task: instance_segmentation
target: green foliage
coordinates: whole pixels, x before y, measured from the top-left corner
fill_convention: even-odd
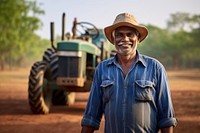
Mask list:
[[[161,29],[158,27],[150,25],[147,26],[149,30],[149,35],[147,39],[139,45],[139,48],[140,52],[154,57],[163,63],[166,67],[171,68],[187,68],[194,67],[199,68],[200,66],[200,56],[197,54],[200,53],[200,44],[199,46],[200,38],[200,15],[191,15],[187,13],[179,13],[175,14],[172,14],[171,17],[170,21],[168,21],[168,28],[166,29]]]
[[[36,1],[16,0],[1,0],[0,9],[0,59],[1,69],[3,69],[5,64],[8,64],[9,66],[16,65],[21,65],[27,57],[28,58],[26,54],[29,49],[34,47],[34,45],[30,45],[31,40],[36,36],[34,32],[39,29],[42,25],[41,21],[40,20],[37,16],[37,15],[44,14],[44,11],[40,9],[37,5]],[[37,38],[40,40],[42,39]]]
[[[34,32],[39,29],[43,25],[37,15],[43,15],[44,11],[39,8],[36,1],[20,0],[0,0],[1,4],[0,5],[0,68],[3,69],[4,65],[15,66],[24,66],[31,63],[31,64],[37,60],[41,60],[43,53],[50,45],[50,41],[42,39],[37,35]],[[177,68],[200,67],[200,44],[199,46],[200,38],[200,15],[193,15],[186,13],[181,13],[179,12],[171,15],[169,21],[167,22],[168,26],[165,30],[158,27],[151,25],[147,25],[149,31],[149,35],[146,40],[141,43],[138,47],[140,52],[150,56],[152,56],[162,62],[166,67],[171,68]],[[55,42],[61,39],[58,35]]]

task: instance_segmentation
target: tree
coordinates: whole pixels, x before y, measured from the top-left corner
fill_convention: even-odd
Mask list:
[[[146,40],[137,46],[140,46],[138,47],[140,51],[140,52],[154,57],[160,61],[167,67],[173,68],[200,67],[200,56],[198,55],[200,52],[200,46],[199,44],[200,40],[199,35],[200,37],[200,15],[193,15],[186,13],[175,13],[177,14],[172,14],[170,19],[168,22],[168,28],[166,29],[162,29],[158,27],[151,25],[147,25],[147,26],[149,30],[149,34]]]
[[[29,38],[30,38],[34,35],[34,31],[35,31],[43,25],[38,17],[37,19],[37,15],[44,14],[44,11],[40,9],[37,5],[36,1],[16,0],[1,0],[0,9],[0,57],[1,69],[5,68],[4,67],[4,64],[9,64],[10,66],[14,63],[18,62],[20,64],[23,59],[25,55],[23,54],[27,49],[29,46],[27,45]]]
[[[168,26],[169,30],[173,29],[173,39],[169,42],[172,42],[173,47],[171,46],[172,49],[168,52],[171,52],[174,58],[173,59],[173,60],[175,67],[195,67],[196,65],[194,64],[198,64],[197,66],[199,66],[200,56],[199,58],[198,54],[200,51],[200,47],[199,43],[200,39],[199,40],[200,32],[200,15],[192,15],[188,13],[179,13],[181,12],[174,14],[171,15],[171,19],[168,22]]]
[[[166,29],[162,29],[158,27],[151,25],[147,25],[148,31],[149,29],[149,34],[146,40],[140,44],[138,46],[140,52],[153,57],[157,59],[162,62],[165,66],[170,66],[172,58],[171,57],[168,53],[168,51],[170,48],[168,45],[169,41],[171,38],[172,37],[170,32],[167,30]]]

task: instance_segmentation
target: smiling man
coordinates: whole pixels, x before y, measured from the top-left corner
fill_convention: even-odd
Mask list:
[[[117,52],[116,56],[101,62],[96,69],[87,106],[82,121],[82,133],[92,133],[99,128],[102,117],[103,114],[105,118],[105,126],[104,133],[157,133],[159,130],[163,133],[173,133],[173,128],[177,123],[175,117],[170,93],[170,89],[167,80],[166,72],[162,64],[157,60],[139,53],[136,46],[145,39],[148,34],[147,28],[139,25],[134,16],[128,13],[122,13],[117,16],[112,26],[109,26],[104,29],[107,39],[115,46]]]

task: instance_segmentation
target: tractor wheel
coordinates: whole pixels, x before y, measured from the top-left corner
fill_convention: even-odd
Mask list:
[[[55,53],[55,50],[53,48],[49,48],[44,52],[43,57],[43,61],[48,62],[46,63],[50,63],[51,59],[50,60],[51,55]]]
[[[52,101],[53,105],[72,105],[75,101],[75,93],[64,91],[66,90],[54,90],[53,92]],[[51,74],[52,80],[56,80],[56,79],[58,75],[58,58],[56,54],[55,53],[51,55],[51,60],[50,64],[51,70]]]
[[[51,55],[55,53],[56,52],[55,49],[51,48],[49,48],[44,52],[42,61],[46,62],[48,65],[50,64],[51,60]],[[52,71],[47,71],[49,72],[46,72],[44,77],[46,78],[46,76],[48,80],[51,80],[51,73],[50,72]],[[48,68],[49,68],[49,67],[48,66]]]
[[[58,75],[58,68],[59,70],[58,61],[58,57],[56,53],[54,53],[51,55],[50,62],[51,76],[51,80],[56,80],[56,79]]]
[[[29,103],[31,110],[34,114],[45,114],[49,113],[51,102],[52,94],[51,90],[47,87],[47,80],[44,75],[47,70],[47,64],[44,62],[38,62],[34,63],[31,69],[30,75],[29,77],[28,94]]]

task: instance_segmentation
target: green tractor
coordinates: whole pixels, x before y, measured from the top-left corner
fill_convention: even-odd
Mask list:
[[[35,114],[45,114],[49,113],[51,105],[70,105],[74,104],[75,100],[75,92],[89,92],[92,81],[95,68],[100,61],[112,56],[112,51],[113,47],[108,41],[105,37],[102,30],[97,29],[93,24],[86,22],[77,22],[75,17],[73,24],[72,33],[65,33],[65,13],[63,13],[62,20],[62,37],[60,42],[58,42],[56,48],[54,45],[54,24],[55,23],[51,22],[51,48],[49,48],[44,52],[42,61],[38,61],[33,64],[30,71],[28,87],[28,95],[29,103],[31,111]]]

